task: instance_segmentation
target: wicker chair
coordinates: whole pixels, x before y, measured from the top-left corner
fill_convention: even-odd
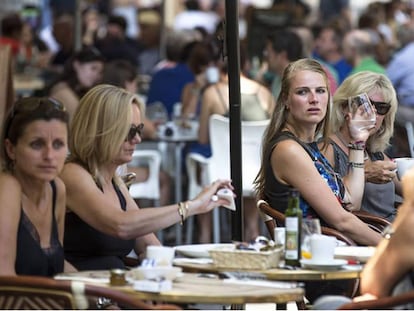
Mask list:
[[[391,224],[387,219],[377,216],[361,210],[362,211],[354,211],[353,214],[359,218],[364,222],[372,229],[377,232],[382,233],[385,228]]]
[[[267,229],[272,238],[274,233],[274,229],[277,225],[281,226],[284,225],[285,219],[285,215],[270,206],[267,202],[263,200],[259,200],[257,203],[257,207],[259,214],[261,218],[264,222]],[[356,244],[354,241],[342,233],[332,228],[321,226],[321,230],[322,234],[336,237],[338,240],[342,241],[346,244],[351,246],[355,246]]]
[[[51,278],[32,276],[0,276],[0,309],[19,310],[23,309],[40,310],[61,310],[86,309],[99,297],[104,297],[110,299],[122,309],[138,309],[161,310],[166,310],[181,309],[175,305],[165,304],[153,305],[137,299],[125,293],[111,288],[86,284],[81,282],[61,280],[55,280]],[[96,309],[96,305],[92,305],[89,309]]]

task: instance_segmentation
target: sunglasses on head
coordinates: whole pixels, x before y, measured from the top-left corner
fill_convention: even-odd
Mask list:
[[[40,98],[31,98],[27,97],[22,99],[18,101],[12,106],[10,114],[6,128],[7,137],[9,136],[9,132],[16,115],[23,114],[29,114],[34,112],[38,109],[42,108],[42,112],[57,110],[62,112],[66,111],[65,106],[60,102],[52,98],[48,98],[44,97]]]
[[[375,107],[377,114],[382,115],[386,115],[390,109],[391,108],[391,104],[389,103],[377,101],[370,99],[371,102],[374,107]]]
[[[12,118],[17,114],[23,112],[31,112],[41,107],[47,109],[54,109],[62,111],[66,110],[64,105],[60,102],[52,98],[32,98],[28,99],[29,98],[18,101],[16,104],[12,106],[11,117]]]
[[[134,139],[137,134],[141,137],[143,137],[142,136],[144,125],[143,123],[142,123],[137,126],[133,125],[131,125],[131,127],[129,131],[126,139],[125,140],[130,142]]]

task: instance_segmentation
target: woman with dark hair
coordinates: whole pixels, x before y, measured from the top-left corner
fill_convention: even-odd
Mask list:
[[[63,239],[66,197],[65,186],[58,176],[63,167],[67,153],[68,127],[68,115],[61,103],[53,99],[45,98],[28,97],[19,100],[12,108],[3,124],[2,143],[2,173],[0,173],[0,234],[0,275],[27,275],[52,276],[65,270],[74,270],[71,266],[64,262]]]
[[[72,57],[65,65],[64,71],[60,77],[48,87],[47,91],[48,95],[62,102],[68,111],[70,119],[71,119],[79,103],[80,98],[91,88],[100,82],[102,73],[104,66],[104,58],[100,52],[94,48],[88,48],[80,51],[73,55]]]

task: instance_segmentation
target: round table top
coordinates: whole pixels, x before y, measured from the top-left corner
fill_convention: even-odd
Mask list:
[[[264,275],[268,280],[289,281],[305,281],[328,280],[336,280],[355,279],[359,278],[363,267],[362,265],[348,265],[344,268],[337,270],[314,270],[299,268],[294,270],[278,268],[274,268],[263,270],[250,270],[248,271]],[[237,269],[219,268],[210,263],[196,263],[196,259],[193,264],[191,260],[183,261],[175,260],[174,265],[181,267],[186,272],[211,273],[218,273],[228,271],[237,271]]]
[[[304,289],[299,287],[295,284],[291,285],[279,284],[277,282],[267,281],[259,285],[255,280],[237,280],[221,279],[216,275],[208,275],[196,273],[183,273],[183,275],[175,279],[172,284],[172,289],[167,290],[160,292],[148,292],[140,290],[134,290],[133,286],[130,282],[124,286],[111,286],[111,288],[124,292],[138,299],[155,301],[173,303],[194,303],[217,304],[228,305],[232,304],[259,303],[286,303],[292,301],[302,301],[304,296]],[[102,286],[109,286],[109,271],[84,271],[58,274],[54,279],[63,280],[75,280]]]

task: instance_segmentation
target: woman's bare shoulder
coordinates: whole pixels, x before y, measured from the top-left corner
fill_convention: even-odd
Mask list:
[[[1,172],[0,175],[0,188],[2,188],[7,187],[7,188],[11,187],[15,187],[19,189],[21,189],[21,187],[20,183],[17,178],[10,174],[5,172]]]
[[[67,162],[64,166],[62,171],[60,175],[60,177],[66,185],[67,181],[80,178],[85,178],[86,176],[90,176],[90,173],[83,167],[80,164],[72,162]],[[82,179],[78,180],[81,181],[81,180]]]

